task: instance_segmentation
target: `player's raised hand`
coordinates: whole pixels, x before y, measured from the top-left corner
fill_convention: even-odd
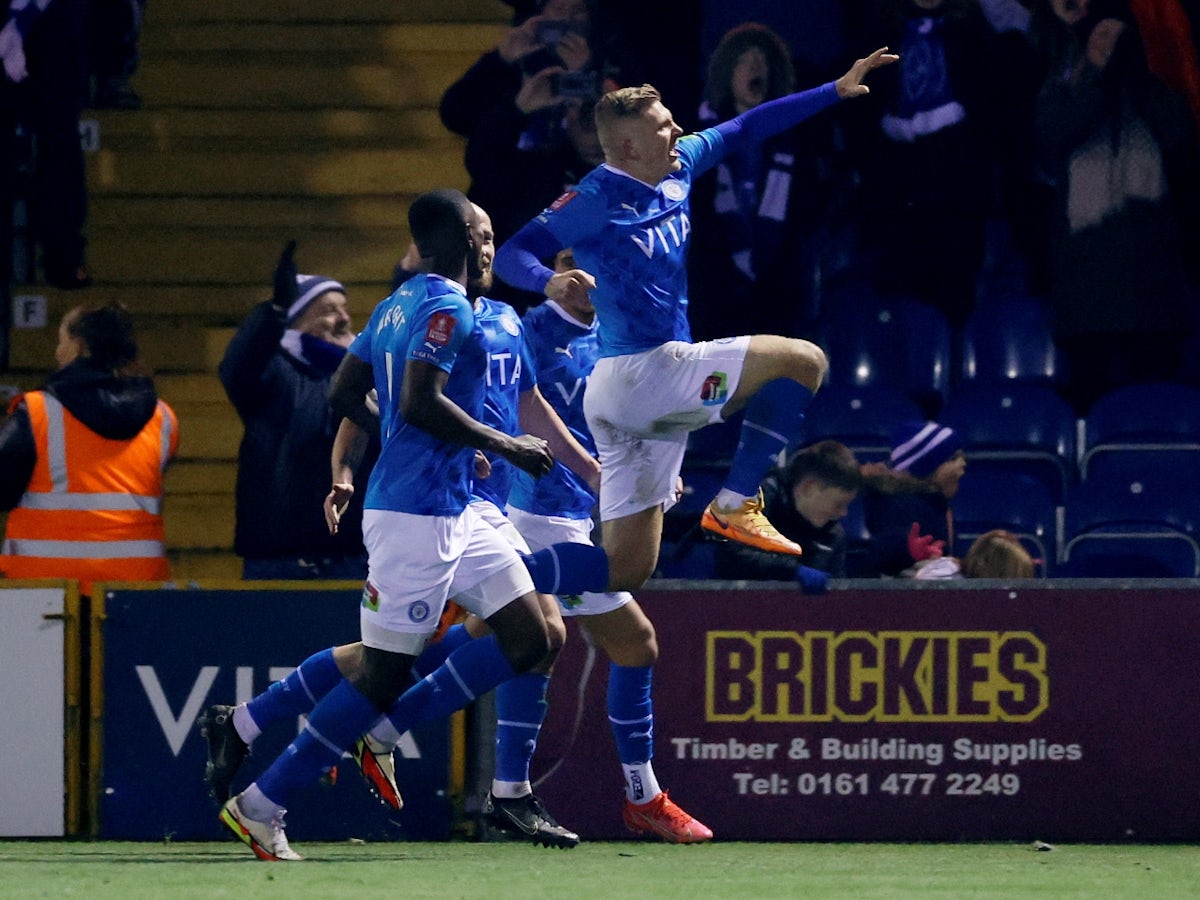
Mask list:
[[[508,447],[500,452],[509,462],[537,478],[547,474],[554,466],[554,457],[546,440],[530,435],[521,435],[511,439]]]
[[[899,58],[898,54],[891,53],[887,47],[882,47],[875,51],[865,58],[858,59],[846,73],[835,81],[835,85],[838,96],[843,99],[847,99],[862,96],[869,93],[869,87],[863,82],[868,73],[877,68],[897,62]]]
[[[354,486],[349,483],[334,483],[323,504],[325,520],[331,535],[337,534],[340,521],[354,493]]]

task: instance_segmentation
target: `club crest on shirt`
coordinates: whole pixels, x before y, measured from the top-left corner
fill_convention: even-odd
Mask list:
[[[449,343],[456,324],[456,319],[452,314],[444,312],[438,312],[431,315],[425,337],[425,342],[435,346],[445,346]]]
[[[410,604],[408,612],[410,620],[415,623],[419,623],[428,619],[430,614],[430,605],[424,601],[416,601]]]
[[[687,188],[683,183],[675,179],[671,179],[662,183],[662,192],[665,197],[672,201],[679,201],[684,199],[687,195]]]
[[[520,333],[519,323],[513,314],[506,312],[500,318],[500,323],[503,329],[510,335],[515,337]]]

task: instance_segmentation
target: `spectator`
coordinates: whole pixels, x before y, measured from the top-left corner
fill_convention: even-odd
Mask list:
[[[0,279],[7,285],[12,279],[12,211],[17,196],[19,167],[30,167],[32,177],[28,189],[31,232],[40,250],[42,273],[47,283],[65,291],[87,287],[92,281],[86,265],[84,228],[87,211],[87,187],[83,152],[78,129],[87,91],[86,50],[87,0],[9,0],[0,27],[0,175]]]
[[[1033,578],[1035,573],[1035,562],[1016,536],[1002,529],[996,529],[979,536],[971,545],[963,562],[963,575],[967,578]]]
[[[486,53],[457,81],[446,90],[439,104],[439,112],[443,123],[449,130],[468,138],[474,134],[488,110],[515,97],[525,78],[550,69],[560,74],[571,73],[578,84],[591,80],[596,96],[606,90],[637,82],[636,65],[620,37],[595,15],[593,4],[584,0],[540,0],[537,13],[509,29],[497,47]],[[555,129],[553,119],[545,115],[538,124],[544,130],[532,129],[526,134],[526,140],[537,143]]]
[[[860,488],[862,479],[858,463],[850,449],[836,441],[826,440],[812,445],[792,455],[787,462],[768,473],[762,484],[765,514],[783,535],[802,546],[802,564],[833,577],[846,577],[847,536],[841,522]],[[797,577],[795,558],[766,552],[739,543],[723,542],[716,547],[716,577],[724,579],[791,580]]]
[[[499,103],[486,114],[468,142],[465,154],[465,163],[472,180],[468,194],[472,201],[485,208],[496,210],[493,219],[497,242],[501,243],[604,160],[596,132],[592,101],[583,99],[565,100],[555,89],[554,73],[541,73],[527,78],[511,102]],[[561,127],[554,139],[535,144],[524,142],[521,137],[534,116],[553,108]]]
[[[878,99],[869,109],[876,116],[870,151],[864,161],[865,192],[869,210],[867,240],[878,252],[877,284],[881,291],[913,296],[940,309],[954,326],[963,324],[973,307],[976,282],[983,258],[984,224],[990,212],[996,160],[993,148],[1009,131],[998,91],[1009,76],[997,36],[973,0],[878,0],[873,21],[873,38],[899,53],[900,63],[881,76],[875,89]]]
[[[917,565],[913,577],[919,580],[928,580],[989,578],[998,579],[1031,578],[1035,576],[1036,563],[1015,535],[1003,529],[994,529],[979,536],[972,544],[963,560],[952,557],[933,558]]]
[[[90,595],[94,581],[164,580],[169,577],[163,522],[163,472],[178,448],[178,424],[173,410],[156,395],[154,384],[141,368],[131,318],[123,306],[112,303],[99,308],[75,307],[62,318],[55,358],[59,367],[40,390],[28,392],[14,400],[0,431],[0,509],[10,510],[0,561],[0,569],[9,578],[78,578],[83,594]]]
[[[914,564],[945,555],[945,548],[953,546],[954,525],[951,504],[966,468],[966,461],[961,449],[961,440],[953,429],[934,422],[904,423],[895,430],[889,465],[881,463],[864,467],[864,505],[866,526],[870,536],[868,551],[869,569],[873,574],[892,576],[910,574]]]
[[[694,224],[689,266],[691,290],[689,317],[694,339],[706,340],[734,333],[777,333],[792,336],[808,333],[815,318],[820,235],[835,193],[832,174],[834,119],[819,117],[728,156],[694,185],[691,208]],[[751,21],[727,31],[711,57],[699,117],[701,127],[708,127],[795,91],[795,76],[789,48],[772,29]]]
[[[555,73],[546,71],[526,79],[512,102],[500,102],[487,113],[466,145],[465,162],[472,179],[468,195],[475,204],[494,211],[493,218],[497,244],[502,243],[604,160],[596,132],[591,99],[563,101],[554,88]],[[536,144],[523,141],[521,136],[536,117],[552,109],[562,122],[554,138]],[[517,289],[497,280],[492,296],[523,310],[540,303],[544,296]]]
[[[1050,299],[1053,311],[1056,342],[1066,361],[1069,381],[1065,393],[1082,415],[1095,399],[1114,387],[1131,382],[1170,379],[1179,372],[1188,335],[1188,287],[1178,224],[1172,205],[1171,160],[1194,151],[1194,124],[1182,99],[1150,73],[1136,23],[1123,0],[1051,0],[1053,14],[1042,33],[1049,73],[1036,105],[1036,141],[1042,165],[1056,187]]]
[[[222,384],[244,424],[244,435],[239,450],[236,495],[235,551],[243,558],[244,579],[366,578],[366,560],[361,531],[361,498],[353,499],[336,536],[329,535],[322,510],[331,452],[338,424],[326,402],[330,379],[354,337],[343,285],[326,276],[297,274],[293,256],[295,243],[290,241],[279,260],[272,299],[256,305],[229,344],[219,369]],[[363,471],[368,472],[378,448],[372,446]]]

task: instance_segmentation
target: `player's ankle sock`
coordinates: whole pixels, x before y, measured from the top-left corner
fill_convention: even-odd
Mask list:
[[[549,675],[526,672],[502,683],[496,689],[496,732],[495,777],[498,781],[518,784],[529,781],[529,766],[547,710],[546,695]]]
[[[371,735],[386,745],[394,746],[405,732],[426,721],[448,716],[516,674],[501,650],[493,634],[468,642],[450,654],[446,661],[428,676],[408,689],[395,703],[384,718],[371,729]]]
[[[609,575],[609,563],[607,555],[602,548],[587,544],[569,542],[556,544],[529,555],[521,554],[538,592],[553,595],[561,594],[572,595],[587,592],[603,592],[607,590]]]
[[[725,486],[730,492],[745,497],[752,497],[756,495],[763,477],[776,462],[779,453],[800,435],[805,412],[813,397],[813,392],[790,378],[779,378],[765,384],[751,400],[742,424],[739,442]],[[724,503],[718,501],[719,505],[728,508]]]
[[[652,666],[630,667],[611,664],[607,692],[607,714],[625,775],[627,796],[632,802],[643,803],[657,795],[659,788],[649,763],[653,754]]]
[[[327,694],[343,679],[334,659],[333,649],[329,648],[314,654],[305,660],[285,678],[271,684],[267,690],[246,703],[245,712],[251,720],[256,731],[250,737],[242,731],[246,723],[235,709],[234,724],[242,738],[250,743],[256,735],[275,721],[308,713]]]
[[[440,640],[430,644],[425,648],[414,663],[412,670],[414,680],[419,680],[435,670],[457,649],[473,639],[463,622],[448,627]]]
[[[651,763],[648,761],[638,764],[621,763],[625,782],[625,796],[631,803],[642,804],[650,802],[662,792]]]
[[[338,763],[343,753],[379,716],[379,710],[353,685],[344,678],[312,711],[304,727],[292,743],[255,782],[265,796],[279,805],[286,807],[288,799],[295,790],[312,782],[322,773]]]

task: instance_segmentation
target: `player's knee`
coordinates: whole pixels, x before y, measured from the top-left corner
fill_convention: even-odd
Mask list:
[[[612,592],[621,591],[637,591],[653,576],[657,561],[638,558],[618,557],[614,558],[610,556],[610,567],[608,591]]]
[[[814,343],[805,340],[797,339],[795,357],[795,379],[814,392],[819,388],[825,377],[828,369],[828,362],[827,357],[823,349]]]
[[[520,673],[527,672],[541,665],[551,654],[552,646],[549,634],[543,623],[540,628],[530,623],[504,636],[500,641],[502,651],[515,672]]]

